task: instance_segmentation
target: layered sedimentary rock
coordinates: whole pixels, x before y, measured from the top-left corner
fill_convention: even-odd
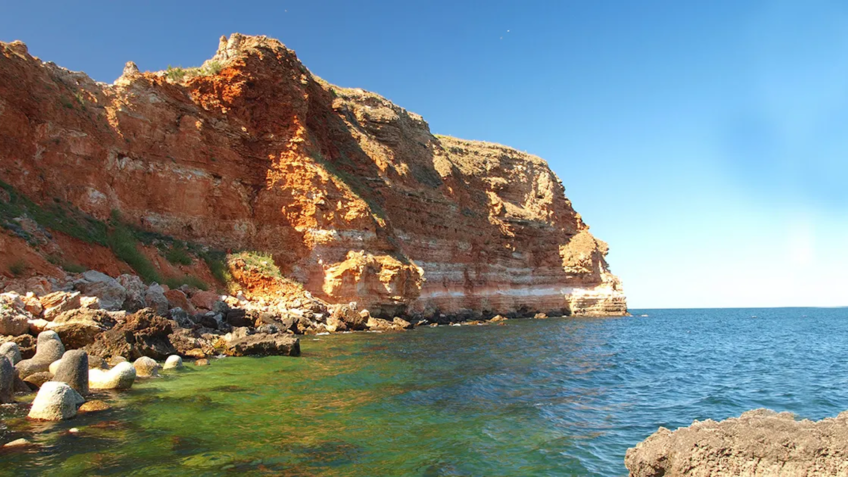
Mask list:
[[[719,422],[708,420],[674,431],[663,428],[626,452],[625,463],[632,477],[713,476],[721,475],[734,476],[839,476],[848,475],[848,412],[816,422],[807,420],[797,421],[792,414],[759,409],[744,413],[738,418],[732,418]]]
[[[500,145],[435,136],[422,118],[370,92],[333,86],[310,73],[290,50],[274,39],[235,34],[221,40],[216,55],[197,70],[142,73],[130,62],[114,85],[98,83],[86,76],[33,58],[21,42],[0,43],[0,168],[5,182],[38,202],[69,204],[101,220],[119,212],[122,219],[144,229],[223,250],[255,250],[270,253],[285,276],[304,285],[309,292],[332,303],[358,302],[375,314],[549,311],[588,315],[621,315],[627,311],[620,284],[605,262],[607,245],[593,237],[566,197],[561,182],[542,159]]]

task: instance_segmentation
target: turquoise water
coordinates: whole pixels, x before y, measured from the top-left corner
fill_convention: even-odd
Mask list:
[[[138,384],[128,393],[102,396],[115,408],[56,424],[27,423],[22,408],[3,408],[0,443],[24,436],[41,444],[28,452],[0,452],[0,473],[14,475],[53,473],[64,475],[301,475],[359,476],[624,475],[623,453],[661,426],[673,428],[690,424],[693,419],[723,419],[757,407],[791,411],[802,417],[818,419],[848,410],[848,309],[739,309],[731,310],[633,310],[633,318],[512,320],[507,325],[426,328],[404,333],[378,334],[365,333],[302,338],[302,358],[228,358]],[[81,429],[77,436],[66,433],[72,426]]]

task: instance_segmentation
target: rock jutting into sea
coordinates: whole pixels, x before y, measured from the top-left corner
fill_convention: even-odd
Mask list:
[[[327,321],[338,307],[351,305],[354,312],[369,311],[375,327],[395,329],[395,317],[413,324],[488,319],[497,314],[512,317],[627,314],[621,284],[606,264],[607,244],[595,238],[565,195],[565,187],[543,159],[505,146],[432,134],[425,119],[371,92],[334,86],[312,74],[284,44],[266,37],[235,34],[221,38],[215,55],[200,67],[141,73],[132,62],[112,85],[33,57],[22,42],[0,43],[0,261],[0,289],[19,293],[0,313],[0,330],[11,336],[41,332],[60,314],[79,309],[99,309],[116,321],[146,308],[162,318],[177,307],[185,314],[168,315],[186,331],[180,341],[207,355],[203,330],[271,326],[260,333],[366,329],[369,318]],[[114,340],[90,342],[114,325],[92,317],[52,325],[69,345],[112,346]],[[164,345],[159,335],[125,346],[128,360],[150,352],[159,360],[181,349]],[[216,290],[226,289],[232,299],[221,300]],[[19,342],[22,353],[31,348],[30,342]],[[267,343],[261,349],[290,349]]]
[[[719,475],[736,476],[757,476],[848,475],[848,412],[841,413],[835,418],[827,418],[820,421],[796,420],[792,414],[760,409],[743,413],[740,417],[717,422],[712,420],[696,421],[690,426],[671,431],[663,427],[635,447],[627,450],[625,464],[632,477],[682,476],[703,477]]]

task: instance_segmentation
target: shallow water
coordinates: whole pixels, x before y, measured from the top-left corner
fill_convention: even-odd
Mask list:
[[[343,476],[410,475],[430,476],[549,475],[625,475],[624,452],[662,426],[673,428],[690,424],[693,419],[723,419],[757,407],[791,411],[805,418],[819,419],[848,409],[848,360],[846,356],[848,309],[728,309],[722,310],[633,310],[633,318],[510,320],[507,326],[475,326],[426,328],[404,333],[378,334],[365,333],[302,338],[302,358],[229,358],[137,384],[129,393],[105,396],[116,406],[112,410],[56,424],[26,423],[24,408],[1,408],[0,443],[24,436],[43,445],[36,451],[0,454],[0,473],[14,475],[53,473],[64,475],[318,475]],[[66,433],[73,426],[81,430],[77,436]]]

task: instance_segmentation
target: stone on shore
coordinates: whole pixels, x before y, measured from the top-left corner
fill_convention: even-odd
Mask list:
[[[52,321],[55,317],[64,312],[73,310],[81,307],[81,294],[78,292],[70,292],[58,291],[45,296],[41,297],[40,301],[44,309],[43,316],[47,321]]]
[[[117,278],[118,283],[126,289],[126,298],[121,308],[130,312],[133,313],[146,307],[147,305],[144,296],[147,288],[139,277],[134,275],[125,274],[118,277]]]
[[[366,325],[369,330],[375,330],[382,331],[389,330],[393,329],[393,324],[385,319],[375,318],[369,316]]]
[[[156,314],[153,309],[146,308],[127,317],[126,320],[113,328],[98,335],[94,342],[85,347],[86,351],[91,355],[106,358],[114,356],[122,356],[130,360],[135,360],[142,356],[147,356],[156,359],[165,359],[176,351],[169,338],[173,331],[170,321]]]
[[[64,353],[59,365],[53,377],[53,381],[62,382],[66,383],[83,396],[89,393],[89,372],[88,357],[87,353],[81,350],[72,350]]]
[[[293,356],[300,356],[300,351],[299,340],[289,335],[280,334],[272,335],[261,333],[257,333],[239,338],[235,338],[227,343],[224,353],[229,356],[270,355]]]
[[[136,371],[136,375],[139,377],[154,377],[158,376],[158,371],[160,367],[158,363],[151,358],[147,357],[140,357],[132,364]]]
[[[168,357],[164,364],[163,369],[167,370],[170,369],[178,369],[183,368],[183,363],[181,357],[177,355],[173,355]]]
[[[127,297],[127,292],[126,288],[113,278],[103,273],[94,270],[90,270],[83,273],[81,278],[74,282],[74,288],[87,296],[97,297],[101,309],[113,311],[121,309]]]
[[[165,295],[165,290],[160,284],[153,283],[146,290],[144,298],[148,308],[153,309],[158,316],[166,316],[170,308],[168,299]]]
[[[26,311],[25,305],[18,295],[14,293],[4,293],[0,295],[0,335],[6,335],[17,336],[27,333],[29,329],[29,321],[34,318],[30,313]]]
[[[0,345],[0,357],[4,356],[8,358],[11,362],[14,365],[21,361],[22,358],[19,346],[14,342],[7,342]]]
[[[15,369],[8,357],[0,354],[0,404],[5,404],[14,402],[15,379],[16,377]]]
[[[208,359],[202,358],[203,359],[198,359],[193,363],[197,366],[207,366],[210,364],[209,363]]]
[[[76,416],[78,399],[74,390],[68,384],[61,382],[46,382],[41,387],[33,402],[27,418],[37,420],[58,421],[71,418]]]
[[[136,370],[133,365],[127,362],[120,362],[113,369],[106,371],[95,368],[89,370],[89,385],[90,389],[115,389],[122,390],[131,388],[136,378]]]
[[[394,317],[393,320],[393,326],[397,329],[411,329],[413,328],[413,324],[408,321],[403,319],[399,317]]]
[[[731,475],[735,476],[820,475],[848,475],[848,412],[843,412],[835,418],[828,418],[815,422],[808,420],[797,421],[792,414],[760,409],[743,413],[740,417],[717,422],[712,420],[696,421],[690,426],[672,431],[662,428],[635,447],[626,451],[625,464],[633,477]]]
[[[63,344],[56,333],[52,331],[45,331],[40,333],[37,339],[36,352],[33,358],[21,361],[15,365],[20,377],[23,379],[32,374],[48,371],[50,364],[61,358],[65,351]]]

